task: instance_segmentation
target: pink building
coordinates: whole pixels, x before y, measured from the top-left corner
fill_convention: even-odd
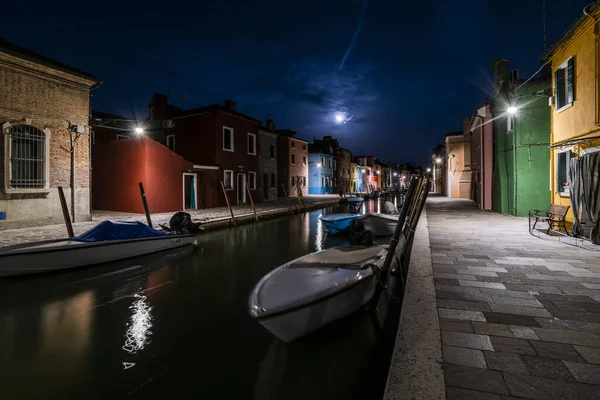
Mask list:
[[[471,136],[471,167],[472,175],[471,198],[481,210],[492,210],[493,155],[493,127],[491,111],[488,103],[476,110],[470,121],[469,129]]]

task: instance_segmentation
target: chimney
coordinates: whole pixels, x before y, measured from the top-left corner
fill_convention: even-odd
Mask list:
[[[490,65],[493,71],[494,92],[494,96],[497,101],[501,95],[504,96],[507,92],[509,84],[509,65],[510,59],[502,58],[494,62]]]
[[[276,129],[273,119],[267,119],[266,122],[266,127],[268,130],[275,131]]]
[[[169,108],[168,101],[168,97],[161,93],[155,93],[152,97],[151,103],[148,105],[149,111],[149,118],[152,120],[161,120],[169,116],[168,113]]]
[[[224,105],[225,109],[229,111],[235,111],[236,105],[236,103],[231,100],[227,99],[226,101],[225,99]]]
[[[511,71],[510,78],[511,82],[514,82],[518,81],[519,77],[519,70],[517,69]]]
[[[469,133],[469,130],[471,121],[471,117],[463,117],[462,120],[463,133]]]

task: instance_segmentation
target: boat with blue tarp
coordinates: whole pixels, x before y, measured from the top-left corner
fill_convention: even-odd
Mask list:
[[[332,234],[337,234],[348,230],[352,222],[360,218],[360,214],[342,213],[333,214],[319,217],[327,231]]]
[[[93,228],[79,236],[67,239],[49,240],[22,244],[0,248],[0,277],[4,277],[57,271],[107,263],[169,250],[190,245],[196,242],[192,234],[176,234],[159,231],[137,221],[103,221]]]

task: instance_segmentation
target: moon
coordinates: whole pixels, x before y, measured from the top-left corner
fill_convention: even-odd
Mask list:
[[[345,115],[343,113],[339,113],[339,112],[335,114],[335,119],[337,123],[341,123],[345,121]]]

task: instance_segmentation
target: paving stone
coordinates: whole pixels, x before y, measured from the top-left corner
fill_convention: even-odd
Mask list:
[[[596,385],[600,385],[600,365],[581,363],[569,361],[561,361],[566,367],[571,374],[578,382],[592,384]]]
[[[527,374],[527,370],[525,365],[518,354],[512,354],[497,352],[488,351],[484,351],[484,355],[489,369],[496,370],[504,372],[511,372],[519,374]]]
[[[525,299],[533,299],[533,296],[528,292],[518,291],[490,289],[483,288],[479,289],[480,293],[498,297],[520,298]]]
[[[448,387],[446,392],[447,396],[447,400],[504,400],[504,398],[499,395],[495,394],[465,389],[450,387]]]
[[[557,359],[534,356],[523,355],[521,358],[526,367],[529,374],[542,377],[567,381],[574,381],[573,377],[562,362]]]
[[[475,390],[506,395],[510,394],[503,378],[502,373],[485,369],[463,366],[446,364],[444,368],[445,372],[446,386],[455,387]]]
[[[599,364],[600,364],[600,348],[583,346],[574,346],[577,351],[588,363]]]
[[[552,317],[552,314],[543,308],[529,307],[511,305],[507,304],[502,304],[494,303],[489,305],[492,312],[496,312],[500,313],[520,315],[536,317]]]
[[[529,327],[517,326],[512,325],[509,327],[511,332],[513,333],[514,337],[523,339],[534,340],[540,340],[533,329]]]
[[[456,272],[455,268],[451,268],[446,265],[441,266],[441,265],[432,264],[434,274],[437,273],[447,273],[452,274],[456,273]]]
[[[452,309],[438,309],[439,317],[442,318],[463,320],[478,321],[485,322],[486,320],[483,313],[479,311],[456,310]]]
[[[555,286],[537,285],[515,284],[505,284],[506,288],[510,290],[521,291],[528,291],[542,293],[546,293],[559,294],[564,293],[559,288]]]
[[[545,378],[519,374],[508,373],[504,373],[504,379],[510,391],[511,395],[524,398],[538,400],[589,400],[600,399],[600,392],[596,387],[573,382],[568,382]]]
[[[470,321],[453,320],[449,319],[440,318],[440,329],[443,331],[451,331],[460,332],[473,333],[474,331]]]
[[[489,336],[485,335],[469,333],[459,332],[446,331],[442,331],[442,342],[444,345],[453,346],[464,347],[473,349],[488,350],[494,350],[492,343]]]
[[[482,293],[480,288],[476,288],[464,287],[460,286],[448,285],[440,284],[436,283],[435,285],[436,291],[449,291],[462,293],[466,293],[475,295],[479,295]]]
[[[476,277],[473,275],[467,275],[451,273],[436,273],[434,270],[434,278],[439,279],[453,279],[451,280],[457,279],[472,280],[476,280]]]
[[[593,323],[600,323],[600,314],[587,312],[588,311],[565,311],[554,308],[553,310],[548,309],[552,315],[552,316],[561,320],[566,320],[564,319]]]
[[[578,303],[581,308],[590,313],[593,313],[600,314],[600,304],[582,303]]]
[[[467,266],[467,269],[470,271],[492,272],[504,272],[504,273],[508,272],[506,268],[498,266],[494,264],[486,263],[486,266]],[[492,265],[490,266],[487,265]]]
[[[527,355],[536,355],[534,349],[527,340],[521,339],[504,337],[494,336],[490,336],[491,342],[495,351],[507,353]]]
[[[558,359],[563,360],[567,360],[579,362],[585,361],[572,345],[556,343],[545,342],[539,341],[531,341],[530,343],[534,349],[538,356],[542,357]]]
[[[514,325],[534,327],[540,327],[540,325],[536,319],[536,318],[529,316],[518,315],[502,313],[490,312],[484,312],[483,315],[487,322],[508,325]]]
[[[434,277],[434,280],[435,284],[449,285],[452,286],[459,286],[459,280],[457,279],[452,279],[438,278]]]
[[[458,281],[460,286],[473,287],[485,288],[496,289],[506,289],[506,288],[503,283],[489,282],[472,281],[464,280],[460,280]]]
[[[543,328],[582,331],[594,333],[600,333],[600,323],[587,322],[583,321],[569,320],[571,319],[561,320],[545,318],[534,318],[539,324],[539,326]]]
[[[507,325],[497,324],[493,323],[477,322],[472,323],[475,333],[490,335],[508,337],[515,337],[511,331]]]
[[[455,300],[444,299],[440,299],[436,302],[438,303],[438,307],[443,308],[449,308],[463,310],[490,311],[490,309],[486,302],[469,301]]]
[[[509,305],[519,306],[532,307],[543,308],[542,304],[536,300],[532,298],[528,299],[524,298],[519,298],[505,297],[493,295],[491,297],[494,303]]]
[[[562,343],[594,347],[600,347],[600,335],[586,332],[582,332],[561,330],[538,328],[534,328],[534,330],[538,336],[543,341]]]
[[[579,303],[565,301],[561,301],[553,300],[555,301],[551,301],[552,305],[558,309],[558,310],[577,311],[584,311],[584,309],[578,305]]]
[[[439,299],[460,300],[473,301],[487,301],[492,302],[491,297],[480,293],[474,294],[458,292],[446,291],[437,290],[436,293],[436,297]]]
[[[486,368],[487,366],[482,350],[460,347],[443,345],[443,359],[445,363],[481,368]]]
[[[589,289],[600,290],[600,284],[596,283],[582,283],[582,285]]]

